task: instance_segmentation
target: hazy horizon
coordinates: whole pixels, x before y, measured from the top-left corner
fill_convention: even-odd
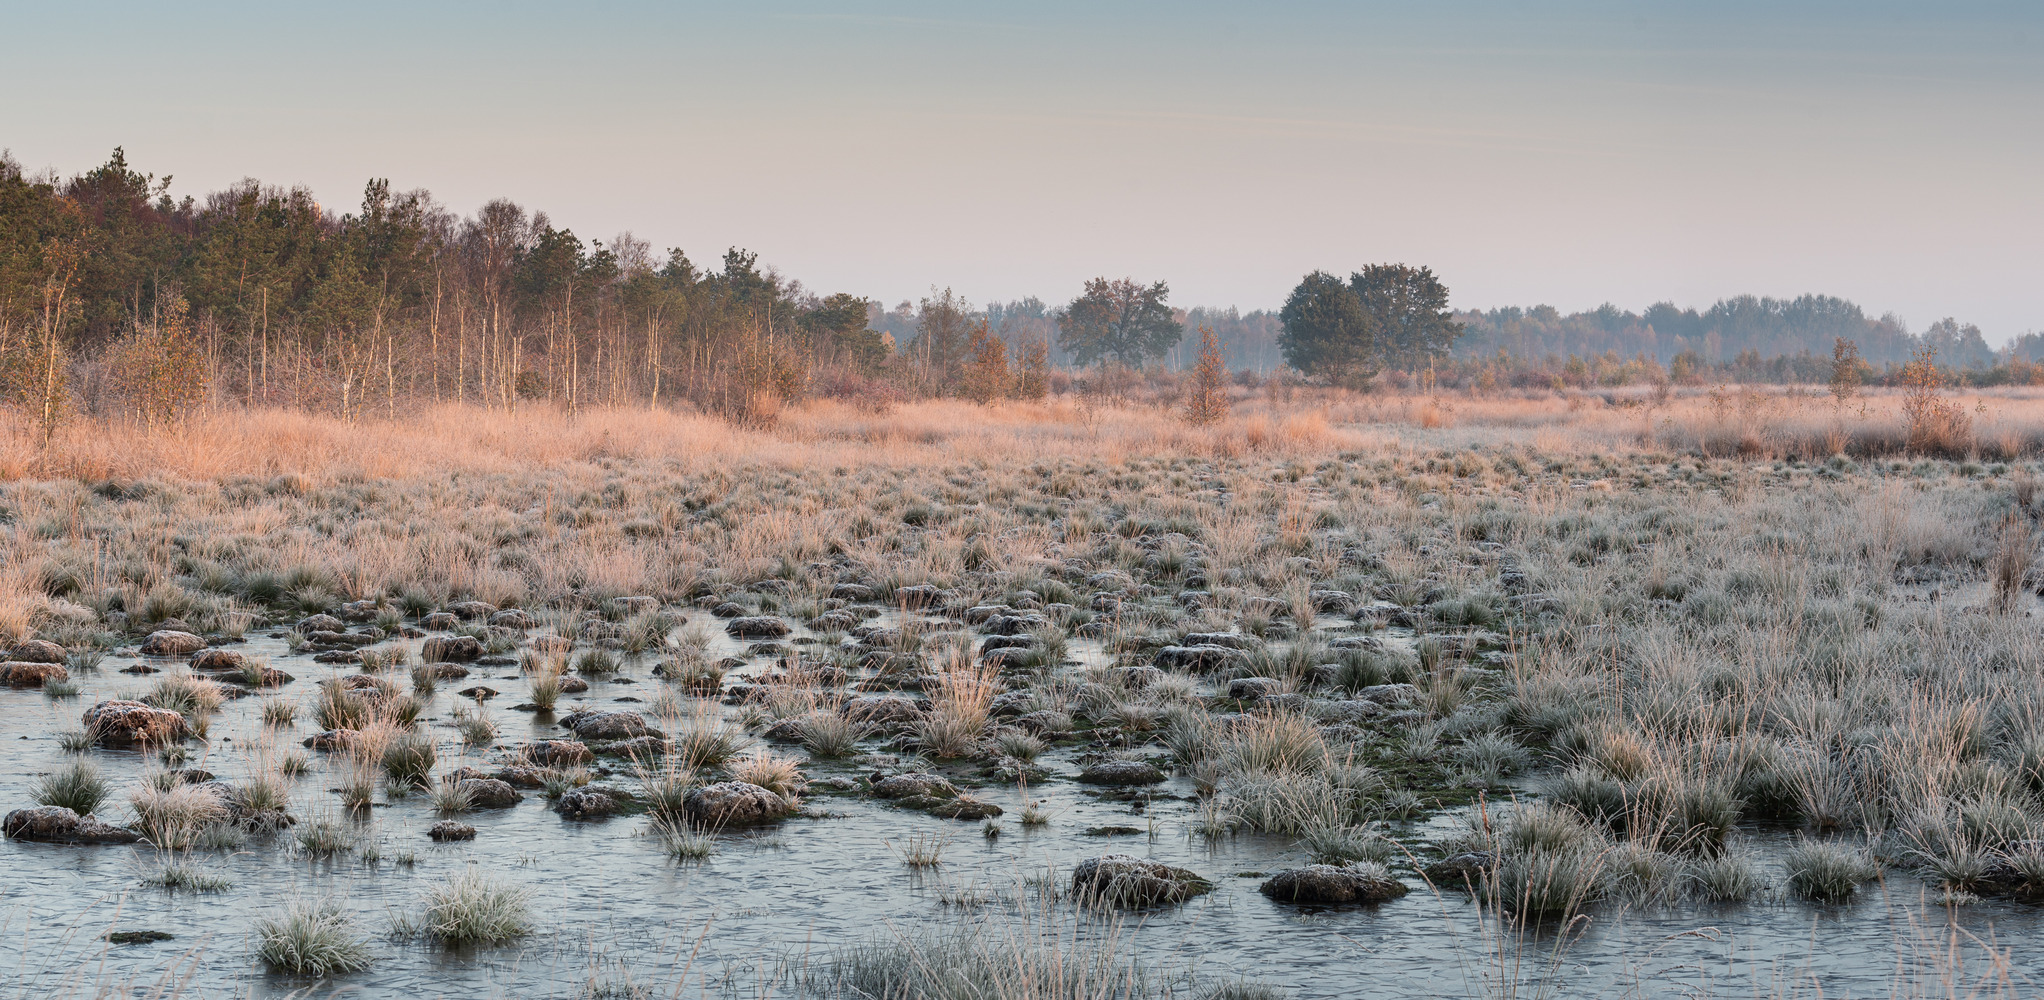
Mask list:
[[[338,14],[228,5],[167,16],[125,4],[12,11],[17,54],[1,70],[0,141],[29,169],[79,173],[123,145],[137,169],[176,177],[172,194],[200,195],[251,175],[269,184],[306,186],[345,211],[371,176],[429,190],[458,213],[506,196],[593,240],[625,230],[710,263],[728,246],[743,246],[819,292],[849,291],[890,305],[946,285],[978,303],[1033,295],[1061,302],[1097,273],[1170,280],[1175,304],[1275,308],[1303,272],[1394,260],[1433,266],[1463,309],[1548,304],[1568,313],[1610,302],[1635,311],[1660,300],[1701,308],[1726,295],[1836,294],[1920,328],[1947,315],[1980,326],[1993,345],[2044,325],[2035,246],[2044,200],[2033,177],[2043,142],[2038,9],[2016,5],[1679,5],[1652,10],[1573,2],[1539,9],[1477,4],[1414,11],[1304,3],[1261,8],[1040,5],[962,17],[934,5],[702,9],[619,4],[599,12],[394,6]]]

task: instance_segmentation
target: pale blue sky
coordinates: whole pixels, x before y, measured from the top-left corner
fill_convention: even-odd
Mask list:
[[[175,175],[174,193],[198,194],[245,176],[312,187],[326,203],[351,206],[370,175],[429,189],[458,211],[506,195],[593,239],[625,229],[706,262],[739,244],[815,288],[900,300],[948,284],[975,300],[1069,296],[1096,273],[1169,279],[1177,303],[1275,307],[1303,272],[1395,260],[1434,265],[1463,307],[1547,302],[1566,309],[1821,291],[1903,314],[1915,329],[1946,314],[1980,323],[1992,342],[2044,324],[2044,5],[1839,3],[1026,4],[597,4],[169,5],[4,3],[0,141],[30,168],[88,169],[121,143],[139,169]]]

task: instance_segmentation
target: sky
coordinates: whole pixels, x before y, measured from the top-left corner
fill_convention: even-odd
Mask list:
[[[974,301],[1071,298],[1094,275],[1168,280],[1174,304],[1276,308],[1304,273],[1395,261],[1433,267],[1458,307],[1706,305],[1724,295],[1832,293],[1920,328],[1947,315],[1978,324],[1994,344],[2044,324],[2044,4],[1940,2],[1482,3],[685,3],[27,4],[0,0],[0,143],[30,170],[85,171],[122,145],[136,169],[173,177],[172,194],[201,195],[244,177],[310,188],[337,210],[353,207],[367,178],[428,190],[458,213],[506,196],[591,240],[626,231],[713,265],[728,246],[744,247],[820,294],[846,290],[891,304],[949,286]]]

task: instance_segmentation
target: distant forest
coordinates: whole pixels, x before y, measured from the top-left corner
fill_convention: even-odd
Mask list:
[[[629,232],[586,240],[541,213],[500,198],[461,218],[423,191],[401,192],[372,180],[353,209],[338,212],[307,191],[245,181],[200,197],[172,197],[169,180],[134,170],[118,149],[104,165],[76,176],[32,175],[0,153],[0,393],[47,426],[65,412],[123,409],[154,421],[199,404],[295,405],[352,415],[398,412],[401,401],[452,400],[507,406],[532,398],[573,406],[684,401],[703,408],[749,415],[806,395],[906,398],[933,395],[1033,397],[1106,369],[1075,370],[1099,360],[1167,375],[1193,367],[1200,328],[1214,331],[1226,362],[1243,380],[1288,377],[1280,312],[1172,306],[1165,282],[1097,279],[1068,301],[1034,298],[973,304],[946,287],[892,306],[849,292],[812,289],[734,247],[703,263],[676,247],[659,250]],[[1700,312],[1663,303],[1636,314],[1610,306],[1566,316],[1547,306],[1454,313],[1462,333],[1385,360],[1382,383],[1536,387],[1663,381],[1824,381],[1838,340],[1852,340],[1875,380],[1928,344],[1942,363],[1973,383],[2044,381],[2044,336],[2029,334],[1996,353],[1974,327],[1946,319],[1914,334],[1892,315],[1872,318],[1851,301],[1812,295],[1791,300],[1733,297]]]
[[[1806,295],[1790,300],[1748,296],[1723,299],[1701,312],[1662,302],[1637,315],[1608,304],[1593,311],[1562,315],[1551,307],[1505,308],[1464,314],[1469,329],[1459,347],[1465,357],[1502,351],[1520,357],[1591,356],[1614,351],[1625,356],[1649,355],[1664,364],[1689,351],[1710,362],[1726,361],[1751,351],[1768,358],[1805,353],[1829,355],[1837,337],[1856,342],[1863,357],[1875,364],[1902,364],[1923,344],[1936,345],[1941,363],[1963,368],[1991,366],[1998,358],[1975,326],[1944,319],[1913,336],[1893,314],[1871,319],[1857,304],[1836,297]],[[2033,334],[2023,346],[2034,351],[2044,347]]]

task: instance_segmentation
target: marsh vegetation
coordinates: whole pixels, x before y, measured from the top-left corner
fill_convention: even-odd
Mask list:
[[[2023,993],[2022,964],[1992,943],[2035,934],[2044,876],[2044,673],[2034,588],[2038,402],[2009,392],[1978,401],[1975,457],[1919,458],[1878,430],[1902,402],[1877,393],[1863,418],[1784,394],[1723,414],[1703,395],[1640,409],[1551,396],[1517,400],[1333,395],[1285,402],[1239,395],[1226,415],[1195,427],[1159,408],[931,402],[866,414],[815,403],[762,430],[670,413],[430,410],[405,423],[351,423],[285,412],[195,416],[180,436],[64,430],[55,473],[0,484],[0,623],[24,684],[2,695],[9,839],[0,861],[37,917],[148,923],[196,939],[195,906],[219,920],[190,980],[207,995],[257,968],[393,991],[427,973],[502,993],[492,961],[554,967],[554,992],[1023,997],[1339,995],[1361,975],[1411,993],[1501,995],[1558,989],[1582,962],[1603,994],[1676,980],[1704,993],[1909,995],[1951,979],[1976,996]],[[168,942],[114,951],[111,968],[139,984]],[[30,935],[10,945],[43,969],[74,945]],[[1742,955],[1685,932],[1723,925],[1764,946]],[[1811,915],[1833,921],[1842,945],[1808,948]]]

